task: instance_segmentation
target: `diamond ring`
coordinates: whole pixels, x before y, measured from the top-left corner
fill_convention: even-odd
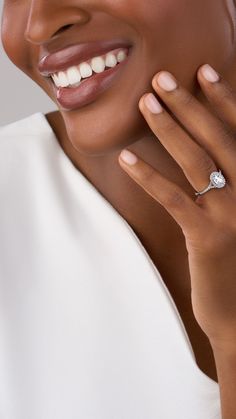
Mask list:
[[[226,181],[223,175],[220,170],[219,171],[215,171],[210,174],[210,182],[208,186],[203,190],[198,192],[195,192],[195,195],[202,195],[208,191],[213,188],[222,188],[226,185]]]

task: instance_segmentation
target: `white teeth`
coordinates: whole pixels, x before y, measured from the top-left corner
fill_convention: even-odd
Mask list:
[[[105,62],[106,67],[113,67],[117,64],[117,60],[115,54],[109,53],[106,55]]]
[[[80,82],[81,78],[81,75],[79,71],[78,67],[74,66],[72,67],[70,67],[66,72],[68,80],[70,85]]]
[[[104,71],[105,67],[105,62],[103,58],[101,57],[95,57],[91,60],[91,64],[92,70],[96,73],[100,73]]]
[[[83,78],[87,78],[93,75],[93,72],[100,73],[104,71],[106,67],[115,67],[119,63],[125,60],[127,56],[127,50],[120,50],[117,52],[109,52],[103,56],[98,56],[91,59],[89,64],[87,61],[82,63],[77,66],[73,66],[69,68],[65,71],[60,71],[51,75],[54,82],[57,87],[66,87],[70,86],[74,87],[78,86]]]
[[[88,77],[92,75],[92,70],[91,66],[87,63],[84,62],[79,65],[79,70],[82,78]]]
[[[61,87],[65,87],[68,86],[69,82],[68,83],[68,79],[65,72],[60,71],[59,73],[58,71],[57,77],[58,75],[58,80],[60,84]]]
[[[52,77],[54,82],[57,87],[61,86],[60,85],[60,82],[58,78],[57,74],[52,74]]]
[[[122,50],[118,52],[117,56],[117,60],[118,62],[122,62],[127,56],[127,53],[124,51]]]

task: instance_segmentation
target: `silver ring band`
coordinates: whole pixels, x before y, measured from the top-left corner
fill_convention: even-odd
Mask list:
[[[208,191],[213,188],[218,188],[216,189],[223,188],[226,184],[226,180],[221,172],[221,170],[217,171],[215,171],[210,174],[210,182],[208,186],[203,190],[198,192],[195,192],[195,195],[202,195]]]

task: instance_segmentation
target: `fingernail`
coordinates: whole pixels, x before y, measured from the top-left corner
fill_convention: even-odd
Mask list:
[[[133,165],[138,162],[137,156],[128,150],[122,150],[122,152],[120,154],[121,159],[126,163],[129,165]]]
[[[201,68],[201,70],[203,75],[206,80],[213,83],[219,81],[219,75],[217,73],[210,65],[206,64]]]
[[[166,91],[172,91],[176,89],[178,85],[176,80],[172,75],[171,73],[164,71],[157,76],[156,80],[159,86]]]
[[[162,106],[161,105],[154,95],[151,93],[147,95],[146,95],[144,99],[144,103],[151,113],[158,114],[162,112],[163,110]]]

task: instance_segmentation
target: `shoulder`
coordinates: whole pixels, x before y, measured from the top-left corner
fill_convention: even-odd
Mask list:
[[[9,159],[20,157],[26,157],[32,153],[35,148],[44,148],[45,143],[44,139],[52,135],[53,131],[44,114],[40,112],[37,112],[19,120],[10,123],[5,125],[0,126],[0,168],[6,164]],[[8,156],[8,159],[5,158]]]
[[[4,138],[8,137],[12,137],[16,138],[20,135],[39,135],[43,133],[51,130],[49,125],[46,120],[44,114],[40,112],[35,113],[30,115],[19,120],[0,126],[0,139],[2,142]]]
[[[32,169],[37,160],[45,154],[47,154],[47,144],[49,143],[48,138],[52,136],[53,131],[44,114],[40,112],[38,112],[21,119],[2,126],[0,126],[0,188],[8,183],[13,182],[17,183],[20,177],[24,175],[30,168]]]

